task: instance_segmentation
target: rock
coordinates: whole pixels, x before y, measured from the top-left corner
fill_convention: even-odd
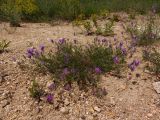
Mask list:
[[[159,95],[160,93],[160,82],[154,82],[153,85],[154,88]]]
[[[91,107],[89,110],[90,113],[94,113],[94,109]]]
[[[94,118],[94,117],[90,115],[86,117],[89,118],[86,120],[93,120]]]
[[[115,97],[111,97],[110,100],[110,104],[112,105],[116,105],[114,98]]]
[[[150,71],[146,69],[143,71],[146,73],[150,73]]]
[[[5,100],[3,101],[2,102],[2,106],[3,108],[10,104],[10,102],[6,100]]]
[[[68,114],[69,112],[69,110],[67,108],[63,107],[61,109],[60,107],[60,112],[62,112],[64,114]]]
[[[67,107],[70,103],[68,99],[65,99],[64,102],[64,103]]]
[[[99,107],[95,106],[94,109],[96,112],[101,112],[101,109]]]
[[[150,113],[147,114],[148,117],[152,117],[154,115]]]
[[[83,114],[81,117],[82,120],[85,120],[86,118]]]
[[[0,83],[4,82],[3,81],[2,76],[0,76]]]

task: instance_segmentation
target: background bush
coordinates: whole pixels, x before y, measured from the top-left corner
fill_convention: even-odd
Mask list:
[[[70,20],[72,20],[76,18],[81,14],[85,15],[85,17],[89,17],[93,14],[98,14],[105,10],[113,12],[126,11],[126,12],[131,11],[135,11],[140,13],[144,13],[154,7],[157,11],[159,11],[160,1],[158,0],[110,0],[0,0],[0,7],[2,8],[0,12],[0,18],[2,19],[4,15],[6,15],[4,7],[11,9],[16,5],[16,9],[18,9],[20,16],[24,18],[26,20],[48,20],[58,18]],[[9,5],[11,4],[11,3],[15,5]]]

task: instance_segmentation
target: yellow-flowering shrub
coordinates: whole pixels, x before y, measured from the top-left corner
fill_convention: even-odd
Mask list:
[[[34,0],[16,0],[15,3],[15,5],[19,8],[17,9],[21,9],[20,10],[23,14],[30,15],[36,13],[38,11],[38,7],[36,5]]]

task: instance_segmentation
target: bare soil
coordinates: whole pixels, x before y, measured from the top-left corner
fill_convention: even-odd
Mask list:
[[[79,90],[76,84],[73,87],[71,91],[65,91],[61,88],[55,91],[55,100],[54,104],[49,104],[45,102],[38,102],[30,97],[28,89],[30,86],[32,80],[35,79],[45,88],[47,84],[51,79],[50,75],[34,74],[28,69],[23,70],[19,68],[18,63],[24,56],[28,47],[32,45],[37,46],[43,43],[47,46],[51,46],[47,38],[57,39],[62,37],[72,39],[70,40],[77,39],[83,42],[93,40],[95,36],[87,36],[78,33],[82,32],[77,28],[73,28],[71,24],[65,23],[56,26],[52,26],[48,24],[44,23],[22,23],[22,27],[14,28],[10,28],[8,23],[0,23],[0,40],[5,39],[11,42],[7,52],[0,54],[0,75],[1,79],[0,84],[0,120],[160,120],[160,97],[153,88],[152,83],[158,79],[144,71],[144,64],[146,63],[141,63],[139,67],[132,74],[130,70],[126,70],[122,73],[124,77],[120,78],[107,74],[104,76],[102,78],[99,85],[106,88],[108,93],[107,95],[100,99],[92,95],[90,91],[86,92]],[[125,31],[120,21],[115,24],[114,31],[116,33],[119,40],[123,40],[130,41],[129,35]],[[136,52],[132,58],[128,58],[128,62],[136,58],[142,61],[142,48],[137,48]],[[140,77],[136,77],[136,73],[140,73]],[[109,40],[113,40],[113,37],[108,37]],[[122,37],[121,32],[125,32]],[[58,96],[62,92],[61,98]]]

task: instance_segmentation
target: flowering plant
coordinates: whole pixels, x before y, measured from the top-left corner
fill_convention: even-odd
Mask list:
[[[96,85],[97,81],[100,79],[100,75],[108,72],[115,71],[116,71],[121,68],[119,67],[125,63],[125,58],[124,49],[120,48],[113,49],[115,48],[112,45],[108,44],[108,41],[104,39],[102,40],[96,40],[92,43],[88,43],[86,46],[79,44],[77,40],[75,40],[72,42],[67,41],[65,38],[61,38],[57,41],[49,40],[54,44],[55,50],[51,50],[47,53],[45,50],[45,46],[43,45],[40,46],[39,49],[35,48],[30,48],[27,50],[27,54],[28,58],[32,60],[32,63],[36,64],[39,68],[51,73],[52,73],[55,78],[56,82],[59,82],[64,81],[62,82],[71,84],[74,81],[76,81],[80,87],[87,85]]]

